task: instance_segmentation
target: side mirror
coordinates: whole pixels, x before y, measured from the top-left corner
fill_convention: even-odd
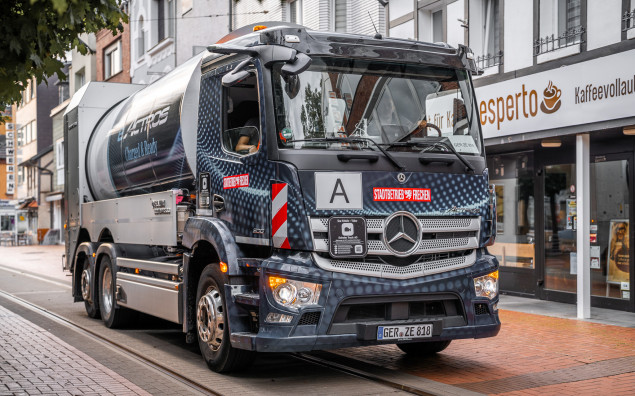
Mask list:
[[[236,66],[236,68],[222,77],[222,85],[225,87],[231,87],[239,83],[247,78],[251,75],[251,72],[247,70],[242,70],[254,61],[253,57],[245,60]]]
[[[246,70],[235,70],[227,74],[222,77],[222,85],[225,87],[230,87],[234,86],[249,77],[252,74]]]
[[[303,72],[309,68],[312,62],[312,59],[304,53],[297,53],[294,61],[290,63],[286,63],[282,66],[281,70],[281,74],[284,76],[297,75]]]

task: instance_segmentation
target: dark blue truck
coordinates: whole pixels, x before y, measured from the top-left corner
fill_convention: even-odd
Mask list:
[[[495,211],[471,76],[477,70],[469,48],[387,38],[309,31],[299,25],[242,28],[149,86],[90,82],[74,96],[65,114],[66,266],[73,274],[73,297],[84,302],[88,316],[102,319],[108,327],[122,326],[137,310],[181,325],[188,342],[197,342],[210,368],[221,373],[245,367],[256,352],[306,351],[344,347],[396,343],[405,353],[422,354],[440,352],[454,339],[496,336],[500,328],[498,313],[498,262],[485,248],[495,241]]]

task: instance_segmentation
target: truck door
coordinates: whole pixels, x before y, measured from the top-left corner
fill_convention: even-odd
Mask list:
[[[270,176],[267,171],[265,141],[262,125],[261,90],[255,65],[251,65],[252,76],[231,87],[223,87],[221,83],[223,72],[231,70],[231,66],[221,69],[216,69],[216,73],[202,76],[199,112],[197,162],[199,173],[199,192],[209,180],[209,190],[208,213],[226,222],[235,237],[237,243],[264,246],[269,245]]]

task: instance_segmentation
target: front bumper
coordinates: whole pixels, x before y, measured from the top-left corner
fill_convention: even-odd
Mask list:
[[[492,337],[498,334],[500,325],[497,308],[498,296],[492,300],[475,296],[473,278],[495,271],[499,265],[493,256],[479,253],[475,264],[467,268],[406,280],[387,279],[345,274],[322,270],[314,264],[311,255],[303,253],[290,254],[278,254],[264,261],[261,267],[259,314],[259,328],[257,333],[231,333],[231,342],[234,347],[265,352],[293,352],[396,343]],[[267,283],[268,274],[322,284],[322,292],[317,305],[294,311],[276,304]],[[432,337],[423,339],[404,339],[384,341],[377,341],[377,326],[421,324],[428,323],[433,325]],[[290,324],[268,323],[264,320],[270,312],[294,316]]]

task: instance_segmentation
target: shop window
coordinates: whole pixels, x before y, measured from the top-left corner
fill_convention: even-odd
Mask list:
[[[495,185],[497,212],[497,232],[496,243],[487,249],[497,257],[501,266],[533,269],[535,265],[535,258],[534,195],[533,160],[530,153],[517,153],[513,155],[503,155],[490,157],[487,164],[490,171],[490,183]]]
[[[591,183],[591,197],[590,254],[591,288],[592,295],[597,296],[630,300],[630,259],[629,250],[631,241],[629,241],[630,230],[629,215],[629,185],[628,162],[624,160],[593,162],[590,167]]]

